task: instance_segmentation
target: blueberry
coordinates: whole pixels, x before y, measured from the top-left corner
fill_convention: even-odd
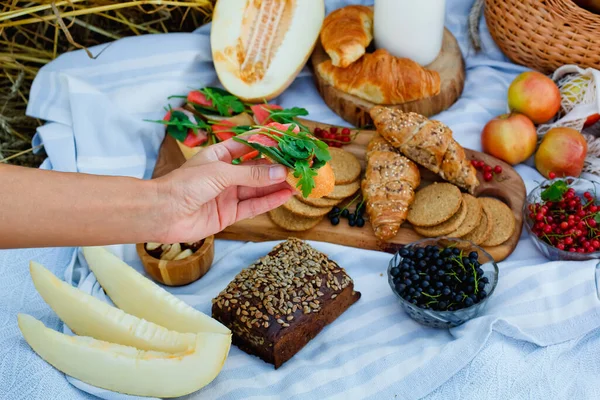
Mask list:
[[[396,285],[395,284],[396,291],[400,293],[401,293],[405,290],[406,286],[405,284],[400,283]]]
[[[435,275],[436,271],[437,273],[437,268],[434,266],[433,266],[429,268],[429,273],[433,275]]]
[[[429,286],[430,284],[428,280],[425,280],[421,283],[424,288],[430,287]]]
[[[435,289],[435,294],[436,296],[440,296],[442,294],[441,290],[437,289],[436,291]]]
[[[478,253],[475,251],[473,251],[469,253],[469,258],[473,260],[477,260],[478,258]]]
[[[442,310],[446,308],[447,307],[447,303],[443,301],[442,301],[437,304],[439,309]]]
[[[452,249],[448,248],[447,248],[445,249],[441,252],[441,254],[442,256],[447,257],[451,255],[452,253]]]
[[[365,220],[361,217],[359,217],[356,221],[356,226],[360,228],[364,227],[365,223]]]
[[[418,299],[422,297],[422,295],[420,291],[416,291],[416,292],[413,297],[416,299]]]
[[[431,296],[435,295],[435,289],[430,287],[427,292],[430,294],[428,295],[433,295]]]
[[[436,261],[436,265],[440,267],[443,265],[444,265],[444,260],[440,258],[439,257]]]
[[[424,275],[422,279],[424,280],[431,281],[431,279],[430,275],[426,274],[427,275]]]
[[[445,269],[449,270],[450,271],[454,269],[454,267],[452,263],[446,263],[445,265]]]
[[[459,255],[461,254],[461,250],[458,248],[454,248],[453,247],[452,252],[455,255]]]
[[[431,258],[434,259],[439,259],[440,255],[438,251],[436,250],[434,250],[430,255]]]
[[[443,288],[444,284],[443,283],[438,281],[439,282],[435,282],[435,287],[440,289]]]
[[[413,274],[411,277],[412,280],[414,281],[418,281],[420,278],[421,277],[417,274]]]
[[[401,257],[405,257],[409,254],[409,250],[405,248],[402,248],[399,253]]]
[[[466,257],[463,257],[461,260],[462,264],[466,266],[468,266],[470,263],[470,259]]]
[[[402,272],[402,277],[404,278],[408,278],[410,275],[411,274],[407,271],[403,271],[405,272]]]
[[[411,287],[408,289],[408,293],[410,294],[414,294],[415,292],[415,288]]]
[[[459,294],[458,294],[454,296],[454,301],[459,302],[463,301],[462,300],[462,296]]]
[[[447,311],[454,311],[454,307],[449,307],[448,306]]]
[[[446,287],[445,287],[442,292],[443,295],[446,296],[450,295],[451,293],[451,292],[450,288]]]
[[[473,276],[469,276],[467,280],[467,283],[473,283],[475,282],[475,278]]]
[[[407,286],[411,286],[412,285],[412,281],[410,279],[406,279],[404,282]]]
[[[474,288],[472,285],[468,285],[470,286],[467,286],[466,291],[469,293],[473,292]]]
[[[484,273],[484,272],[481,268],[477,268],[476,271],[476,272],[478,276],[482,276]]]
[[[487,277],[483,277],[482,279],[481,277],[481,282],[485,283],[485,284],[489,283],[489,279]]]
[[[420,259],[424,258],[424,253],[422,251],[418,251],[416,254],[416,258],[419,259]]]
[[[440,276],[444,276],[446,272],[443,270],[441,269],[437,271],[437,275]]]
[[[474,303],[474,302],[470,297],[465,300],[465,306],[470,307],[468,306],[472,306]]]
[[[484,289],[485,285],[485,283],[481,282],[479,282],[477,286],[479,290],[480,290]]]
[[[410,275],[414,275],[416,274],[416,270],[414,268],[410,268],[412,269],[408,269],[410,270],[408,271]]]
[[[339,217],[335,216],[337,217],[332,217],[331,220],[330,219],[332,225],[334,225],[334,226],[339,224],[340,222],[340,221]]]
[[[423,268],[427,267],[427,263],[426,260],[420,260],[418,264],[419,267]]]
[[[446,282],[450,282],[452,279],[453,278],[449,275],[447,275],[444,277],[444,281]]]
[[[418,285],[415,289],[415,292],[420,293],[424,290],[419,286]]]
[[[395,277],[399,275],[400,273],[400,269],[396,267],[395,267],[393,268],[392,268],[390,272],[393,277]]]
[[[480,290],[482,291],[479,291],[478,295],[480,299],[485,299],[483,298],[487,297],[487,292],[484,290]]]

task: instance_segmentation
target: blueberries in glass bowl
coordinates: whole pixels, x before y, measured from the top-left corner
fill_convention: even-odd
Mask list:
[[[388,268],[388,281],[393,291],[400,299],[403,307],[413,319],[424,325],[439,328],[447,328],[457,326],[478,315],[493,292],[497,282],[498,268],[490,255],[482,249],[470,242],[457,239],[439,238],[421,240],[403,248],[394,256]]]

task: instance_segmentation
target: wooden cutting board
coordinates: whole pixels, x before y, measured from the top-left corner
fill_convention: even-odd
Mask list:
[[[444,35],[442,49],[437,59],[425,68],[439,72],[441,80],[440,94],[432,97],[397,105],[390,106],[407,112],[412,111],[428,117],[439,113],[449,108],[460,96],[464,88],[465,76],[465,65],[459,45],[452,33],[446,29]],[[372,124],[372,120],[368,112],[375,104],[337,89],[325,81],[317,72],[317,65],[330,59],[318,40],[310,60],[316,85],[324,101],[335,113],[348,122],[357,127],[365,127]]]
[[[338,226],[333,226],[326,217],[313,229],[303,232],[289,232],[273,224],[267,214],[239,222],[227,228],[215,237],[222,239],[258,242],[276,240],[283,240],[291,237],[332,243],[372,250],[380,250],[393,253],[404,245],[423,238],[408,225],[404,224],[395,238],[388,243],[379,243],[365,214],[366,222],[364,228],[350,227],[343,218]],[[500,165],[503,169],[500,181],[484,182],[479,172],[481,184],[475,194],[479,197],[486,196],[495,197],[505,202],[511,209],[516,220],[516,228],[511,238],[502,245],[486,249],[496,261],[502,261],[511,254],[518,243],[522,228],[522,209],[525,201],[526,191],[523,180],[511,166],[489,155],[471,150],[465,149],[468,158],[482,160],[491,166]],[[185,159],[175,140],[167,135],[161,147],[153,176],[158,177],[166,174],[182,165]],[[343,148],[359,158],[364,171],[366,146],[375,132],[364,130],[359,133],[354,142]],[[422,186],[441,180],[437,175],[421,168]],[[303,120],[301,121],[312,130],[316,127],[327,129],[329,125]]]

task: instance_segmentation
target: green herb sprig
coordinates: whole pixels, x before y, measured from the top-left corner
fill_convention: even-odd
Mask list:
[[[561,200],[563,196],[568,190],[568,185],[566,181],[562,180],[557,180],[551,185],[542,191],[541,196],[541,200],[546,201],[557,202]]]
[[[258,151],[265,156],[275,162],[283,165],[293,170],[293,176],[299,179],[297,188],[300,188],[304,197],[308,197],[315,186],[314,178],[318,173],[318,169],[325,165],[331,158],[328,147],[325,143],[302,131],[294,133],[291,126],[287,131],[280,130],[269,127],[261,127],[266,130],[255,134],[264,135],[276,141],[278,146],[266,146],[256,142],[251,143],[247,141],[247,135],[235,136],[234,140],[247,145]]]

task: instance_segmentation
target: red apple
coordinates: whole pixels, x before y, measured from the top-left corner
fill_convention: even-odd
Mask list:
[[[537,134],[536,129],[531,120],[524,115],[515,113],[500,115],[487,123],[482,132],[481,138],[483,151],[500,159],[512,165],[515,165],[524,161],[530,157],[534,152],[537,144]]]
[[[547,122],[555,116],[560,109],[561,103],[561,97],[559,87],[549,78],[540,72],[530,71],[519,74],[511,84],[508,91],[508,104],[511,111],[523,114],[530,118],[535,124],[539,124]]]
[[[553,128],[546,133],[535,156],[535,163],[536,167],[541,174],[548,178],[550,172],[553,172],[559,177],[569,176],[578,177],[582,171],[587,153],[587,142],[581,133],[574,129],[570,128]]]
[[[597,114],[597,113],[588,117],[585,123],[584,124],[584,128],[587,127],[594,125],[594,124],[600,120],[600,114]]]

